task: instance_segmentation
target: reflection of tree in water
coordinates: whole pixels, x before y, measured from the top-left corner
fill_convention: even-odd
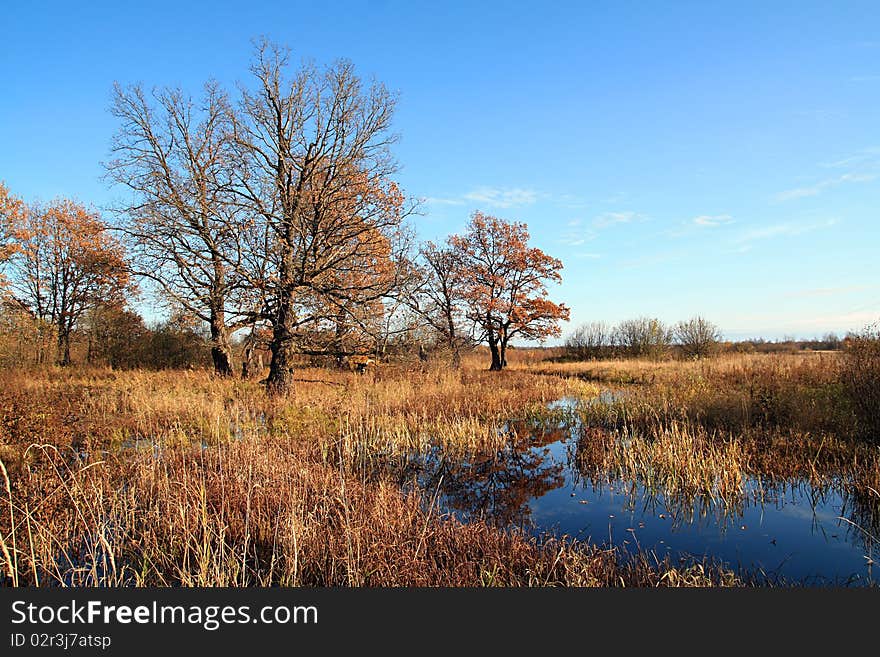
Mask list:
[[[460,514],[464,519],[480,518],[499,526],[523,526],[528,523],[530,514],[529,502],[565,484],[565,463],[553,461],[548,445],[566,438],[568,434],[561,428],[536,428],[520,421],[508,424],[509,438],[502,448],[493,452],[477,453],[464,460],[446,459],[439,449],[412,461],[404,474],[406,478],[416,477],[419,486],[429,494],[437,491],[441,508]]]

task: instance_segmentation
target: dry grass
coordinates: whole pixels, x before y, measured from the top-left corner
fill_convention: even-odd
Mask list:
[[[830,419],[824,409],[835,404],[834,362],[827,357],[735,356],[704,362],[626,362],[549,364],[538,359],[541,352],[514,351],[508,372],[486,373],[481,353],[469,357],[461,370],[380,366],[364,375],[317,368],[299,369],[294,394],[285,399],[267,397],[258,383],[215,379],[205,372],[159,372],[59,369],[36,372],[0,371],[0,453],[5,487],[0,500],[0,563],[7,583],[37,585],[363,585],[374,586],[451,585],[733,585],[743,583],[708,563],[684,569],[643,556],[623,561],[614,553],[585,544],[535,539],[478,522],[463,524],[426,504],[423,496],[403,493],[388,467],[398,456],[434,447],[457,459],[505,445],[518,423],[548,416],[547,403],[562,397],[580,399],[579,418],[591,427],[579,444],[578,460],[587,476],[617,474],[664,490],[666,494],[736,501],[747,476],[846,479],[871,507],[880,483],[878,450],[839,431],[846,408]],[[625,398],[604,403],[591,401],[608,381],[627,389]]]
[[[682,574],[670,565],[619,564],[613,552],[562,542],[543,542],[481,523],[463,524],[424,506],[421,496],[403,494],[397,484],[363,469],[363,459],[396,450],[408,450],[434,439],[447,450],[483,448],[504,439],[501,429],[506,418],[540,413],[553,398],[594,395],[596,388],[580,381],[538,377],[516,370],[500,376],[468,368],[459,373],[438,369],[407,371],[385,368],[364,376],[325,370],[302,370],[294,395],[288,400],[269,399],[255,383],[217,380],[202,372],[131,372],[52,370],[36,373],[3,372],[0,399],[5,490],[0,528],[4,579],[12,585],[181,585],[185,586],[350,585],[706,585],[732,582],[712,569]]]

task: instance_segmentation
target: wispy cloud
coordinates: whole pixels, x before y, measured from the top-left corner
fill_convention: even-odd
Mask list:
[[[752,243],[759,241],[781,237],[790,237],[795,236],[825,228],[830,228],[838,223],[838,219],[831,219],[821,222],[806,224],[802,224],[791,222],[772,225],[749,229],[740,235],[734,242],[739,248],[734,250],[739,252],[743,252],[749,248]]]
[[[850,155],[827,162],[819,163],[822,168],[849,168],[858,167],[863,169],[877,164],[880,159],[880,147],[869,147],[860,150]]]
[[[508,208],[532,204],[536,202],[538,198],[538,193],[531,189],[517,188],[479,187],[463,195],[463,199],[485,205],[490,207],[503,208]]]
[[[701,215],[694,218],[691,223],[700,227],[716,227],[730,224],[734,222],[733,218],[727,214],[720,215]]]
[[[632,211],[621,211],[617,212],[606,212],[597,216],[588,224],[581,218],[570,219],[566,224],[568,230],[560,236],[559,242],[570,247],[578,247],[597,239],[601,230],[615,225],[626,224],[638,221],[648,221],[648,216]],[[591,257],[582,254],[580,257]]]
[[[842,175],[820,181],[812,185],[788,190],[782,192],[776,195],[776,200],[781,201],[787,201],[806,197],[815,196],[828,189],[847,183],[856,183],[873,181],[878,178],[878,174],[872,173],[847,173]]]
[[[617,192],[601,200],[601,203],[606,204],[616,204],[624,202],[627,198],[627,194],[623,192]]]
[[[716,228],[736,223],[730,214],[721,214],[713,215],[705,214],[699,215],[687,220],[682,220],[675,226],[663,231],[663,234],[672,238],[680,238],[696,234],[707,229]]]
[[[586,200],[579,196],[572,194],[560,194],[551,198],[552,202],[561,207],[568,209],[584,209],[590,206],[589,205]]]
[[[876,285],[856,285],[852,286],[812,288],[796,290],[783,295],[787,298],[811,298],[846,295],[867,290],[876,289]]]
[[[825,331],[830,330],[858,330],[871,323],[877,321],[880,310],[880,305],[875,305],[873,310],[864,310],[840,313],[793,317],[789,314],[772,314],[744,315],[737,318],[741,322],[756,325],[761,325],[765,328],[760,332],[775,332],[785,326],[788,333],[792,329]],[[745,329],[738,329],[734,332],[738,333]]]
[[[880,74],[865,74],[861,75],[856,75],[849,78],[851,82],[857,82],[855,83],[864,82],[875,82],[880,81]]]
[[[442,206],[453,206],[478,205],[485,208],[510,208],[533,204],[545,196],[532,189],[515,187],[501,187],[479,186],[461,195],[451,196],[431,196],[420,199],[425,205]]]
[[[582,246],[590,242],[595,240],[597,236],[595,232],[591,230],[572,230],[565,233],[560,237],[559,242],[570,247],[577,247]]]
[[[644,215],[631,211],[625,211],[621,212],[605,212],[596,217],[593,221],[593,225],[598,228],[602,228],[618,224],[630,223],[634,221],[643,221],[648,218]]]
[[[601,258],[601,254],[592,252],[579,252],[574,254],[575,258],[588,259],[597,259]]]
[[[435,197],[428,197],[423,199],[422,198],[422,202],[429,205],[442,205],[457,206],[464,205],[464,201],[460,199],[441,198]]]
[[[847,329],[858,330],[871,323],[876,322],[880,313],[880,305],[875,305],[875,310],[865,310],[838,314],[817,316],[806,318],[793,320],[793,324],[802,325],[806,327],[824,328],[827,327],[841,327]]]

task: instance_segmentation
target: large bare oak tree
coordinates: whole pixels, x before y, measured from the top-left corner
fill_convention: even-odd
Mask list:
[[[341,61],[322,69],[307,65],[291,71],[287,51],[264,41],[259,44],[252,70],[256,85],[243,91],[241,107],[235,125],[235,138],[242,160],[237,188],[241,205],[256,224],[254,233],[261,236],[267,249],[251,262],[250,284],[262,290],[264,316],[271,326],[269,391],[286,392],[292,385],[295,353],[302,350],[304,329],[313,334],[360,321],[363,308],[384,298],[397,282],[393,245],[402,227],[404,197],[392,179],[397,167],[388,149],[395,139],[389,131],[395,100],[382,84],[364,85],[349,62]]]
[[[210,327],[212,360],[216,374],[233,374],[233,355],[229,335],[254,320],[256,300],[253,286],[246,287],[241,275],[243,222],[231,185],[238,165],[232,140],[232,113],[227,97],[215,83],[207,83],[198,102],[176,89],[156,90],[149,97],[139,85],[126,88],[116,85],[112,113],[121,122],[112,144],[113,158],[106,167],[110,178],[133,192],[131,200],[118,207],[137,274],[156,283],[166,299],[203,321]]]

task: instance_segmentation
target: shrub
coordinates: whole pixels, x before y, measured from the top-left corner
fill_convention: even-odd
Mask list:
[[[860,423],[860,427],[866,435],[875,439],[880,439],[880,323],[868,327],[861,333],[847,338],[845,345],[843,363],[841,370],[842,381],[850,397]]]
[[[704,318],[698,316],[686,321],[682,321],[677,324],[674,330],[675,337],[686,356],[698,358],[707,356],[715,351],[721,338],[721,333],[718,327]]]
[[[590,322],[579,327],[566,339],[565,344],[566,355],[581,360],[605,358],[610,353],[612,332],[609,326],[603,322]]]
[[[658,319],[645,317],[621,321],[614,331],[614,342],[625,354],[636,357],[660,359],[666,356],[672,343],[673,333],[671,329]]]

